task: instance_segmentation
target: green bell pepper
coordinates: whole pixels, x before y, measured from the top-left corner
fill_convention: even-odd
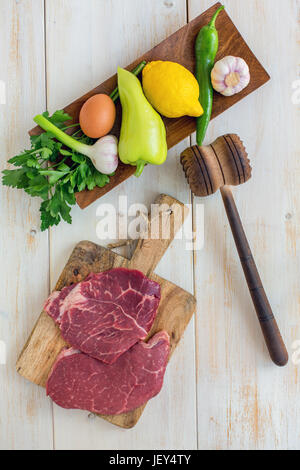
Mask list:
[[[166,131],[164,123],[161,117],[153,108],[144,95],[141,84],[134,74],[118,67],[118,84],[120,99],[122,106],[122,121],[119,145],[119,158],[123,163],[132,165],[137,167],[135,174],[137,177],[142,173],[144,166],[148,163],[156,165],[160,165],[164,163],[167,157],[167,150]]]

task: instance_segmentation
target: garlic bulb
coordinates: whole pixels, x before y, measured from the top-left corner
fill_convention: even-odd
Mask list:
[[[231,96],[240,92],[246,87],[247,87],[250,81],[250,73],[249,68],[247,64],[244,59],[237,57],[227,56],[216,63],[211,73],[211,79],[213,87],[215,90],[225,96]]]

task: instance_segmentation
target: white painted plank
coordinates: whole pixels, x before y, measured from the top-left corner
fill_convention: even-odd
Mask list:
[[[47,233],[42,234],[39,230],[39,201],[33,200],[22,191],[5,188],[1,184],[0,207],[1,222],[0,235],[0,276],[1,280],[0,293],[0,341],[5,342],[7,355],[6,364],[0,364],[0,449],[50,449],[52,445],[52,415],[51,406],[46,398],[43,390],[27,382],[16,373],[15,366],[16,360],[31,330],[41,306],[43,299],[47,296],[49,283],[48,240]],[[1,170],[7,167],[6,160],[30,145],[27,131],[32,125],[32,116],[45,107],[44,42],[43,19],[43,0],[6,1],[0,0],[0,80],[5,82],[6,100],[2,99],[0,103],[0,162]]]
[[[299,135],[299,106],[292,105],[292,82],[298,78],[299,42],[297,38],[299,11],[299,1],[289,0],[240,1],[226,0],[226,9],[251,47],[271,75],[271,82],[215,120],[210,126],[207,138],[207,143],[227,132],[238,133],[246,144],[254,171],[252,180],[244,186],[234,190],[236,201],[266,289],[290,353],[293,341],[299,339],[299,256],[300,210],[298,191],[300,182]],[[299,367],[291,362],[285,369],[279,369],[270,361],[249,295],[219,194],[203,201],[195,199],[205,204],[205,249],[195,257],[195,282],[198,300],[197,332],[199,448],[204,449],[300,449]],[[216,2],[209,0],[189,0],[190,20]]]
[[[53,111],[81,95],[114,73],[118,65],[124,66],[186,23],[186,0],[177,0],[172,7],[167,7],[163,1],[143,2],[136,0],[93,1],[65,0],[47,0],[47,76],[49,109]],[[68,411],[55,407],[54,419],[55,449],[127,449],[196,448],[196,417],[194,355],[194,330],[192,322],[168,369],[163,391],[150,403],[136,428],[131,430],[121,430],[99,419],[90,420],[86,412]],[[75,243],[85,238],[97,242],[96,225],[99,220],[96,216],[97,207],[104,203],[113,204],[118,210],[118,197],[127,194],[129,204],[140,202],[149,206],[160,192],[168,193],[184,202],[189,202],[190,194],[185,182],[178,160],[179,153],[188,143],[188,139],[169,154],[168,162],[161,168],[148,167],[139,179],[132,178],[82,212],[78,207],[72,211],[74,220],[72,226],[61,225],[51,231],[51,283],[53,287]],[[192,292],[193,288],[192,254],[186,251],[184,241],[176,241],[160,264],[156,272]]]

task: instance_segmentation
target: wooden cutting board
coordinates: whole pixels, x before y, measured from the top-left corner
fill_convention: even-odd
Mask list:
[[[123,267],[140,270],[147,276],[161,285],[161,299],[157,316],[147,340],[158,331],[165,330],[169,333],[171,346],[170,357],[174,351],[190,320],[195,311],[196,303],[194,296],[168,281],[161,278],[153,273],[157,265],[184,221],[188,213],[188,208],[178,201],[169,196],[162,195],[154,202],[160,205],[162,209],[161,214],[149,220],[149,234],[154,223],[159,230],[157,239],[140,239],[131,260],[126,259],[105,248],[87,241],[82,241],[76,246],[61,275],[54,290],[60,290],[65,286],[81,281],[91,272],[99,272],[118,267]],[[61,350],[66,344],[61,336],[59,328],[44,311],[40,316],[17,362],[17,371],[24,377],[34,383],[44,387],[51,368]],[[145,405],[131,412],[116,416],[101,416],[105,419],[114,424],[124,428],[131,428],[137,423],[145,407]]]
[[[251,83],[242,92],[231,97],[225,97],[215,92],[212,119],[226,110],[266,83],[270,78],[268,74],[250,49],[225,10],[219,14],[216,24],[219,34],[219,48],[217,60],[228,55],[243,57],[249,65],[251,76]],[[219,2],[139,58],[133,63],[125,68],[131,70],[143,60],[149,61],[156,60],[170,60],[181,64],[193,72],[195,68],[194,45],[196,37],[200,29],[209,22],[216,10],[221,6]],[[91,191],[83,191],[77,194],[77,202],[80,207],[84,208],[131,176],[135,173],[135,168],[121,163],[115,174],[104,188],[96,188]],[[193,118],[183,117],[178,119],[172,119],[164,118],[167,132],[168,149],[172,147],[195,131],[197,121]],[[66,107],[65,111],[74,118],[73,122],[77,122],[80,110],[84,102],[90,97],[98,93],[110,94],[117,84],[117,76],[114,75],[97,87]],[[117,108],[117,119],[112,132],[115,136],[119,136],[121,123],[121,107],[119,102]],[[39,134],[43,131],[37,126],[30,134]]]

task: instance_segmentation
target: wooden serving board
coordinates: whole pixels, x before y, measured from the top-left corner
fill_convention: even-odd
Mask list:
[[[250,49],[225,10],[220,13],[216,23],[219,34],[219,48],[217,60],[228,55],[243,57],[249,65],[251,76],[251,81],[248,87],[238,94],[231,97],[225,97],[215,92],[212,119],[220,114],[266,83],[271,78]],[[209,22],[217,8],[221,6],[219,2],[139,58],[133,63],[125,68],[131,70],[143,60],[149,61],[156,60],[170,60],[181,64],[193,72],[195,67],[194,48],[195,39],[200,29]],[[83,191],[77,194],[77,203],[83,209],[131,176],[135,171],[135,167],[120,163],[115,175],[110,179],[110,183],[103,188],[96,188],[91,191]],[[167,132],[168,149],[172,147],[195,131],[196,125],[196,119],[188,117],[184,117],[177,119],[164,118]],[[97,87],[66,107],[65,110],[74,118],[73,122],[77,122],[80,110],[84,102],[90,97],[98,93],[105,93],[110,94],[117,84],[117,76],[114,75]],[[112,132],[115,136],[119,136],[121,123],[121,105],[117,103],[117,119]],[[29,134],[39,134],[43,131],[37,126]]]
[[[161,285],[161,299],[156,319],[149,334],[148,339],[158,331],[165,330],[169,333],[171,346],[170,357],[174,351],[190,320],[195,311],[196,303],[194,296],[168,281],[167,281],[152,273],[184,221],[188,213],[187,207],[169,196],[161,195],[155,202],[163,207],[164,212],[155,220],[149,220],[149,232],[153,223],[157,226],[159,218],[159,239],[140,239],[131,260],[126,259],[105,248],[87,241],[82,241],[76,246],[61,275],[54,290],[60,290],[65,286],[81,281],[91,272],[99,272],[118,267],[125,267],[142,271],[148,277]],[[25,378],[36,384],[44,387],[51,368],[62,348],[66,346],[59,329],[52,319],[44,312],[42,312],[17,362],[17,371]],[[145,405],[131,412],[116,416],[101,416],[115,425],[126,428],[131,428],[137,423],[145,407]],[[162,233],[168,234],[167,238],[162,239]],[[166,210],[167,205],[171,210]]]

